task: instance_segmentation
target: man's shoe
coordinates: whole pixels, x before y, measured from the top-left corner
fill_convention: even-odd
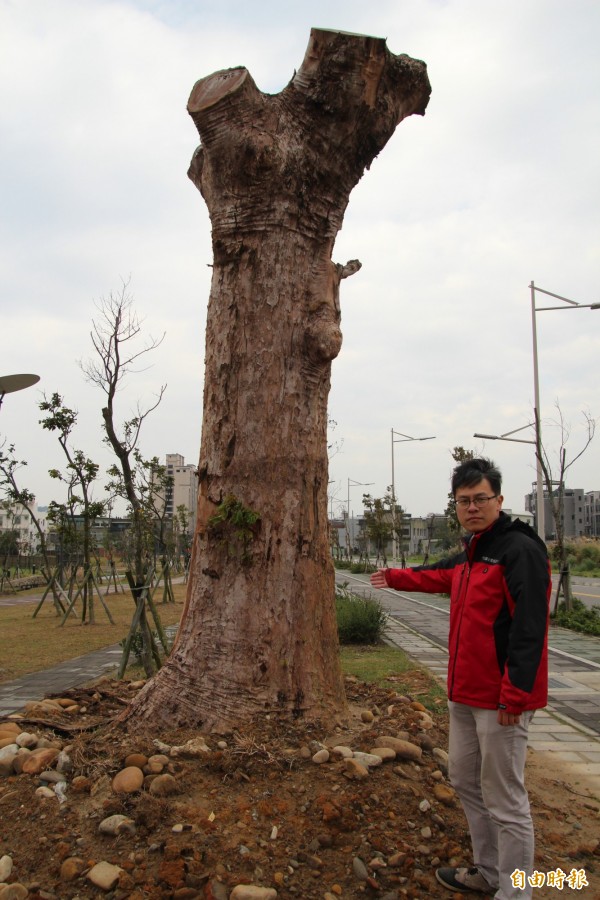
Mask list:
[[[480,873],[476,867],[469,868],[463,867],[444,867],[436,870],[435,874],[439,883],[450,890],[457,892],[465,892],[474,891],[493,894],[494,890]]]

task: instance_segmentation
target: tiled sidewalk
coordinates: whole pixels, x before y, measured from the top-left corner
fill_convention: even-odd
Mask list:
[[[577,662],[568,657],[555,654],[550,654],[549,703],[545,709],[537,711],[529,730],[529,744],[534,750],[547,753],[569,765],[574,777],[583,776],[600,793],[600,639],[589,637],[560,629],[558,642],[564,653],[568,652],[582,660]],[[425,604],[416,612],[408,608],[406,612],[394,611],[389,618],[387,633],[388,640],[426,667],[445,685],[446,681],[447,653],[443,633],[444,627],[447,635],[447,615]],[[413,616],[417,617],[419,630],[427,632],[428,638],[416,633],[417,621],[412,621],[413,629],[405,620]]]

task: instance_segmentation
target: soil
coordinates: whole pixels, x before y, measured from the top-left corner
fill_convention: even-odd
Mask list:
[[[418,698],[426,694],[429,676],[417,670],[410,675],[411,695],[400,698],[397,693],[349,678],[345,679],[352,716],[349,723],[332,724],[330,731],[301,722],[285,723],[268,719],[229,736],[203,736],[209,749],[197,756],[170,755],[164,771],[174,776],[176,793],[162,798],[148,789],[155,775],[148,775],[141,790],[126,795],[113,792],[112,781],[130,753],[158,754],[155,738],[173,748],[199,736],[191,731],[133,737],[109,725],[140,685],[103,678],[91,686],[60,696],[78,708],[70,713],[29,711],[19,724],[22,729],[61,743],[72,761],[64,800],[36,795],[40,777],[25,774],[0,777],[0,856],[12,856],[13,868],[8,880],[27,886],[30,900],[80,900],[102,896],[115,900],[226,900],[236,885],[256,885],[278,891],[255,896],[312,900],[453,897],[434,880],[437,865],[470,865],[470,844],[464,816],[456,798],[441,796],[440,785],[448,785],[439,748],[447,749],[448,720],[444,702],[429,712],[434,724],[430,728]],[[600,899],[600,800],[591,783],[574,782],[567,769],[530,750],[528,783],[536,830],[536,866],[542,874],[561,871],[580,882],[564,883],[562,893]],[[370,751],[382,736],[403,733],[423,751],[417,763],[396,758],[368,770],[367,778],[351,777],[339,755],[317,765],[311,758],[320,745]],[[104,891],[88,880],[90,869],[102,860],[121,867],[117,883]],[[99,833],[99,822],[118,813],[133,821],[116,837]],[[534,898],[558,897],[559,887],[536,887]]]

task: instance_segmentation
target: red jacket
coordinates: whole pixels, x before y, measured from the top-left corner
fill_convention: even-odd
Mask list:
[[[460,554],[432,565],[407,569],[385,569],[387,585],[398,590],[450,594],[449,658],[447,688],[450,700],[481,708],[504,708],[514,714],[545,706],[547,702],[548,678],[547,644],[551,574],[547,551],[542,541],[528,525],[501,513],[499,519],[486,531],[465,540],[465,550]]]

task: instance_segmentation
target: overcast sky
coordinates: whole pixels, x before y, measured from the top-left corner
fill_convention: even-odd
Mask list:
[[[504,434],[533,420],[533,381],[530,283],[585,305],[600,301],[600,4],[595,0],[330,0],[281,3],[229,0],[0,0],[0,376],[30,371],[41,376],[38,386],[6,396],[0,413],[0,437],[29,462],[20,479],[44,503],[62,497],[46,470],[63,464],[55,437],[39,427],[41,393],[59,392],[80,413],[74,444],[106,467],[113,461],[102,443],[100,390],[85,382],[76,361],[91,356],[90,327],[97,303],[127,281],[148,334],[166,335],[149,368],[134,379],[120,399],[119,416],[132,417],[137,399],[149,404],[163,383],[169,385],[162,403],[145,428],[142,449],[147,456],[178,452],[195,464],[199,455],[205,325],[211,258],[209,219],[202,198],[185,174],[198,137],[185,105],[195,81],[217,70],[243,64],[263,91],[278,93],[301,64],[311,26],[383,36],[390,50],[426,61],[433,92],[426,116],[405,120],[354,191],[333,255],[335,263],[359,257],[363,269],[341,285],[343,348],[333,367],[330,415],[337,423],[331,438],[342,445],[330,462],[333,513],[348,501],[357,514],[363,490],[381,497],[391,482],[391,431],[436,440],[394,444],[396,495],[413,516],[444,510],[454,445],[493,455],[505,474],[505,505],[520,510],[536,476],[532,445],[478,440],[473,432]],[[556,448],[555,401],[572,427],[567,453],[575,456],[584,438],[582,410],[600,417],[600,311],[576,310],[537,293],[538,306],[566,306],[536,315],[544,443]],[[600,435],[568,477],[569,486],[600,491]],[[534,438],[530,428],[515,437]]]

